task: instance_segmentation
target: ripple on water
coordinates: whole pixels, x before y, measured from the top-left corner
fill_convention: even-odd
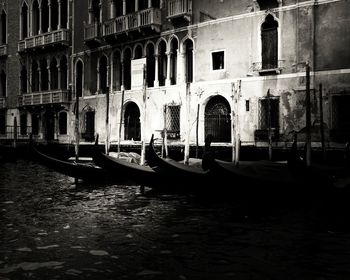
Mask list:
[[[17,264],[16,264],[0,269],[0,273],[7,274],[15,271],[19,269],[21,269],[25,271],[33,271],[42,268],[54,268],[58,266],[61,266],[65,263],[63,262],[54,261],[50,261],[48,262],[25,262]]]

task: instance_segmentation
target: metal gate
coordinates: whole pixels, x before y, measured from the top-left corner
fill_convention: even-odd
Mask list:
[[[228,102],[221,96],[215,96],[207,103],[205,111],[205,137],[210,133],[213,137],[213,142],[231,142],[231,123],[230,106]]]

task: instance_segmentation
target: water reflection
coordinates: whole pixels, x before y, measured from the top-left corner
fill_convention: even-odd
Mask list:
[[[212,201],[189,196],[154,194],[140,195],[138,186],[129,186],[74,184],[74,179],[61,175],[31,161],[20,160],[16,162],[0,164],[0,202],[1,220],[0,279],[349,279],[350,233],[315,229],[309,219],[309,211],[302,209],[276,208],[269,211],[252,212],[250,208],[224,201]]]

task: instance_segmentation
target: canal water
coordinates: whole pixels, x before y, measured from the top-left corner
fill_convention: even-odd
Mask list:
[[[262,203],[257,207],[228,199],[212,199],[187,195],[153,193],[149,191],[142,195],[137,186],[75,184],[73,179],[55,172],[32,161],[22,159],[15,162],[0,162],[0,216],[1,220],[0,237],[0,279],[167,279],[171,280],[222,279],[248,280],[283,279],[306,279],[311,280],[350,279],[350,232],[332,224],[325,214],[324,202],[310,203],[310,207],[283,206],[283,202],[270,208]]]

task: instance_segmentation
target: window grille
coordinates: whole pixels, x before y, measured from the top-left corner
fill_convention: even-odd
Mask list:
[[[166,108],[166,120],[167,138],[170,139],[180,139],[180,106],[178,105],[168,105]]]
[[[274,129],[278,129],[279,127],[279,98],[262,98],[264,99],[260,99],[259,106],[259,125],[260,129],[268,129],[269,127],[269,120],[270,122],[270,127]],[[270,110],[270,114],[269,116],[269,112]]]

